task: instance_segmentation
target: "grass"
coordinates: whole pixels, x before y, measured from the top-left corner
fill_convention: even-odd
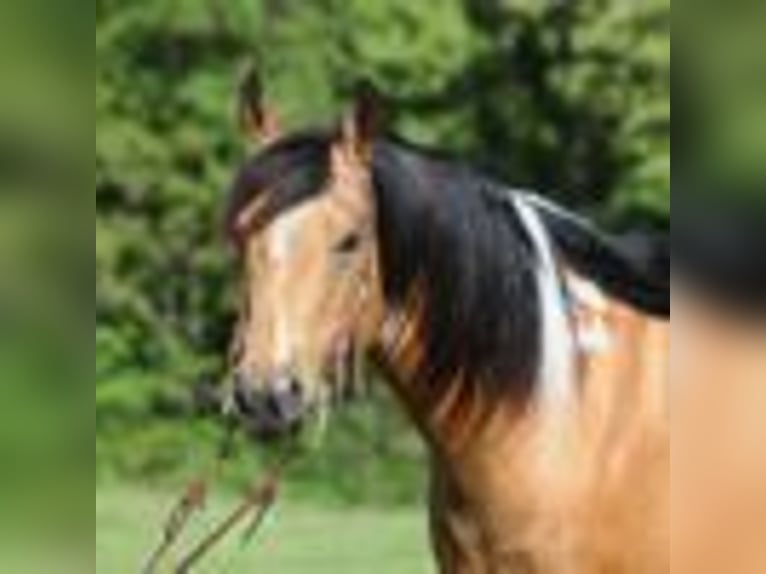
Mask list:
[[[247,547],[241,547],[235,534],[215,551],[196,572],[215,574],[265,573],[272,574],[433,574],[427,538],[425,510],[342,509],[282,501],[257,538]],[[173,501],[173,495],[126,487],[107,487],[96,490],[96,571],[100,574],[134,574],[139,571],[144,558],[157,540],[164,516]],[[200,521],[208,523],[223,515],[237,503],[235,498],[222,496],[212,500]],[[187,535],[187,549],[190,538],[197,541],[202,529],[197,525]]]

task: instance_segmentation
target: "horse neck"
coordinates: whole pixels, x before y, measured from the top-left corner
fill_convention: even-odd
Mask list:
[[[396,342],[395,351],[390,344],[380,344],[375,355],[388,376],[387,380],[405,411],[429,447],[434,461],[446,472],[465,485],[462,490],[492,491],[480,482],[486,479],[491,481],[495,475],[507,477],[508,467],[516,464],[516,459],[526,456],[525,450],[518,446],[530,443],[534,431],[539,432],[538,416],[529,416],[528,402],[511,393],[504,397],[482,395],[481,386],[457,381],[430,381],[427,389],[415,374],[423,351],[417,313],[405,312],[393,315],[383,329],[382,341],[392,337]],[[566,416],[548,417],[562,435],[567,434],[564,428]],[[556,456],[551,446],[539,449],[552,457]],[[503,479],[502,491],[507,491],[507,479]],[[443,392],[433,393],[434,388],[442,388]]]
[[[477,533],[469,538],[483,540],[488,545],[479,552],[498,556],[534,554],[534,563],[545,563],[551,556],[590,559],[582,545],[598,544],[601,536],[594,517],[592,530],[581,524],[601,512],[613,513],[627,524],[626,535],[639,542],[645,535],[630,531],[634,522],[640,525],[643,512],[663,512],[655,496],[665,485],[656,483],[655,477],[668,475],[657,466],[666,462],[663,449],[667,449],[666,360],[654,354],[667,351],[667,326],[654,324],[621,306],[613,307],[608,322],[616,341],[623,341],[612,353],[580,357],[571,403],[548,402],[542,392],[522,402],[510,394],[504,398],[476,397],[476,409],[465,417],[450,417],[450,403],[457,395],[445,393],[439,401],[430,397],[410,375],[418,357],[417,321],[408,316],[404,322],[404,343],[399,353],[388,357],[389,382],[430,448],[438,500],[434,503],[448,525],[456,515],[461,526]],[[615,468],[606,469],[603,461],[617,461]],[[622,553],[619,546],[602,552]],[[589,542],[572,536],[592,538]],[[556,571],[555,563],[546,571]],[[601,560],[597,552],[592,560]]]
[[[457,387],[454,395],[448,392],[438,399],[419,388],[421,383],[410,376],[418,353],[417,341],[413,339],[395,357],[388,356],[384,363],[389,375],[388,380],[400,402],[428,446],[431,460],[431,510],[437,551],[444,572],[470,572],[503,571],[507,553],[515,557],[509,560],[526,563],[527,544],[514,534],[527,531],[535,516],[533,500],[541,500],[545,490],[530,471],[530,461],[540,450],[552,459],[566,459],[558,452],[554,452],[551,447],[561,447],[563,443],[551,440],[551,445],[541,448],[533,445],[534,426],[521,405],[510,396],[502,400],[494,400],[491,409],[481,408],[482,398],[478,396],[475,410],[456,417],[450,403],[457,400]],[[540,460],[541,473],[554,474],[554,469],[545,470],[546,463]],[[452,386],[452,381],[440,381],[446,387]],[[454,562],[456,556],[461,556],[459,565]],[[415,326],[409,322],[408,328],[414,332]]]

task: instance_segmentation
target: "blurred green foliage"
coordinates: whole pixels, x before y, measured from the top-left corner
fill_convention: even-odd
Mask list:
[[[391,128],[408,138],[454,151],[513,185],[536,188],[611,222],[670,217],[670,6],[668,0],[621,1],[469,0],[312,0],[96,0],[96,457],[100,476],[155,477],[182,469],[211,443],[214,433],[207,425],[187,422],[186,396],[201,375],[218,373],[232,323],[232,263],[218,228],[219,210],[232,173],[244,154],[232,114],[236,80],[244,62],[258,61],[272,99],[289,125],[333,121],[359,78],[371,79],[387,96]],[[412,495],[421,454],[392,408],[377,407],[383,398],[335,420],[325,451],[303,467],[297,480],[341,490],[344,497],[383,495],[398,500]]]
[[[757,201],[747,205],[762,209],[766,195],[766,165],[764,153],[766,145],[766,60],[762,57],[766,49],[766,37],[763,33],[763,25],[766,20],[766,4],[753,0],[734,0],[726,3],[705,2],[702,9],[689,11],[677,30],[677,64],[674,80],[678,114],[674,123],[679,151],[676,164],[677,180],[685,179],[694,194],[704,191],[729,199],[733,196]]]
[[[83,88],[86,73],[79,38],[82,34],[81,12],[44,0],[0,3],[0,68],[3,72],[0,93],[0,458],[3,462],[0,472],[0,572],[45,571],[45,567],[21,567],[24,558],[45,555],[38,563],[56,564],[59,572],[75,571],[63,563],[72,555],[81,556],[82,542],[93,521],[77,510],[84,508],[84,485],[92,481],[93,458],[89,438],[93,432],[93,415],[82,405],[90,377],[83,366],[91,354],[82,320],[89,317],[89,303],[85,303],[83,274],[92,267],[83,246],[88,223],[83,201],[85,118]],[[73,40],[78,44],[73,58],[71,52]]]

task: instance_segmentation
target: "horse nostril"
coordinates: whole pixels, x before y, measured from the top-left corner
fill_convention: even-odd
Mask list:
[[[272,391],[269,395],[267,401],[267,407],[272,414],[280,420],[288,424],[293,424],[301,418],[303,411],[304,403],[303,388],[298,379],[290,375],[282,375],[273,382],[272,387]]]
[[[300,382],[296,377],[290,376],[286,385],[285,384],[286,389],[285,392],[289,395],[296,398],[301,398],[303,394],[303,388]]]
[[[244,386],[236,385],[233,390],[233,395],[234,403],[237,409],[241,414],[248,415],[256,414],[256,408],[251,394]]]
[[[254,388],[252,377],[242,370],[238,370],[233,374],[232,389],[232,395],[234,406],[240,414],[251,416],[256,415],[259,409],[257,393],[253,390]]]

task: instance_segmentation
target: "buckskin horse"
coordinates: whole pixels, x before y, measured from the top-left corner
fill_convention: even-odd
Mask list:
[[[256,437],[289,434],[322,409],[355,356],[365,355],[380,367],[394,393],[429,447],[431,468],[430,513],[433,544],[440,571],[446,574],[559,573],[655,573],[669,570],[669,450],[668,374],[669,258],[656,249],[639,250],[601,233],[582,219],[535,195],[509,188],[440,153],[380,133],[380,115],[370,90],[364,90],[337,128],[282,133],[275,115],[262,101],[259,81],[251,75],[244,84],[240,114],[248,132],[264,146],[240,168],[227,203],[225,224],[240,253],[244,287],[233,349],[232,403],[243,426]]]

